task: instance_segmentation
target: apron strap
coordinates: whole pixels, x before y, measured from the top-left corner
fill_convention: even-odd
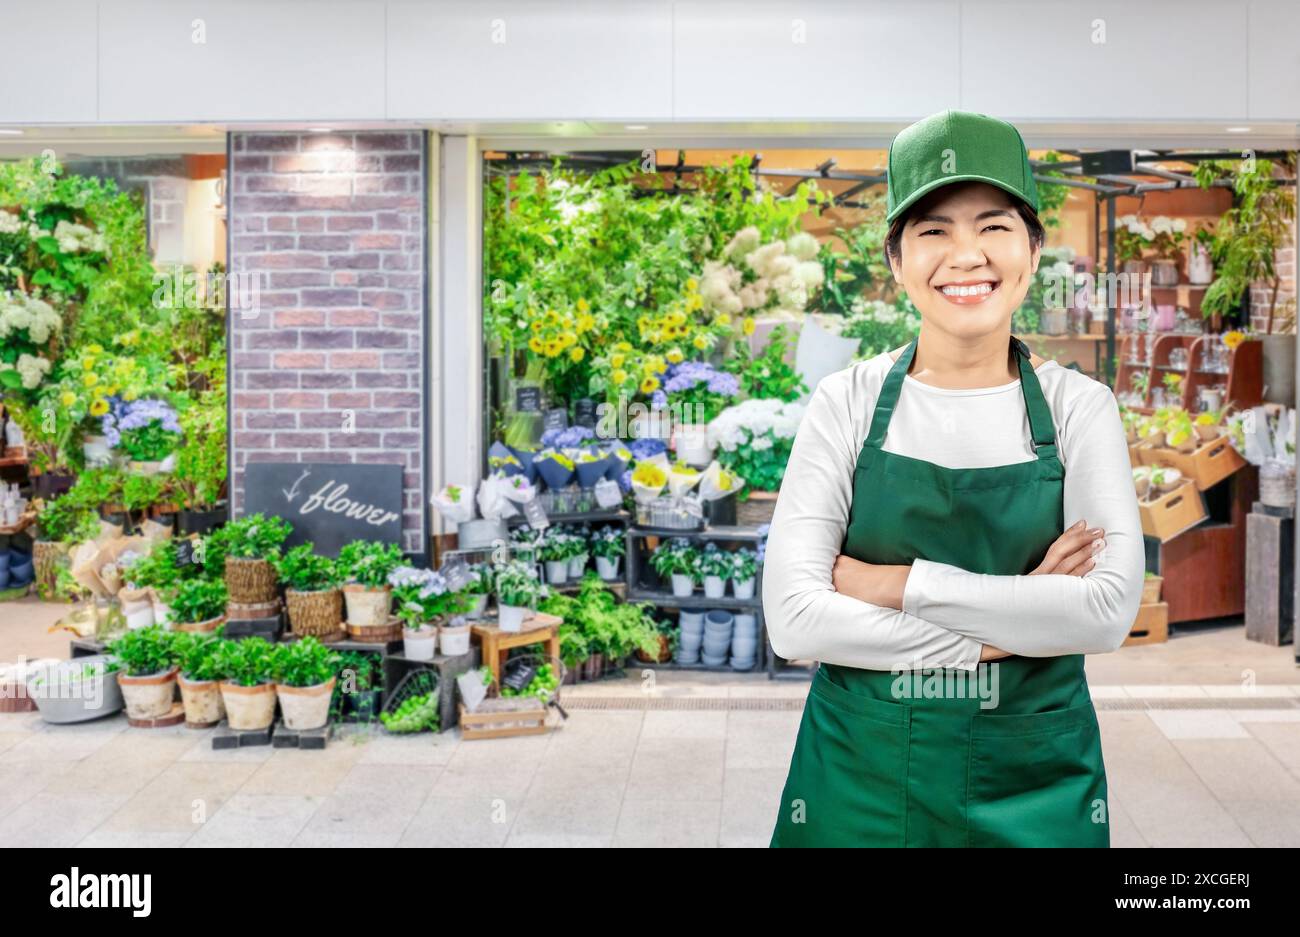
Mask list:
[[[1051,413],[1034,370],[1030,365],[1030,352],[1027,346],[1015,336],[1010,336],[1011,349],[1016,355],[1031,433],[1036,454],[1038,459],[1056,458],[1055,433]],[[881,448],[898,399],[903,382],[915,354],[919,335],[905,349],[891,368],[883,384],[873,414],[868,437],[864,445],[876,449]]]

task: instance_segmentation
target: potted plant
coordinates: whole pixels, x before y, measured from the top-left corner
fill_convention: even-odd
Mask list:
[[[217,724],[226,716],[219,685],[222,674],[218,666],[218,651],[221,640],[218,631],[209,633],[187,632],[179,633],[174,636],[175,658],[179,667],[178,681],[180,688],[187,726],[194,728],[206,728]]]
[[[388,732],[400,734],[440,730],[439,700],[436,691],[411,696],[404,700],[391,712],[382,712],[379,717],[384,727]]]
[[[731,556],[733,567],[731,573],[733,592],[736,599],[752,599],[754,595],[757,566],[757,552],[749,549],[741,549]]]
[[[364,627],[385,625],[389,623],[391,604],[391,587],[387,581],[390,574],[406,563],[403,554],[398,545],[360,540],[345,545],[339,552],[338,569],[349,581],[343,588],[346,604],[348,625]]]
[[[275,562],[279,558],[283,544],[292,530],[288,522],[276,516],[267,517],[259,513],[246,516],[225,525],[206,538],[205,563],[210,569],[219,569],[224,578],[231,602],[246,605],[260,605],[273,602],[277,599],[276,587],[278,579]]]
[[[53,596],[58,565],[67,552],[68,545],[93,539],[99,532],[98,514],[76,499],[65,496],[44,502],[37,515],[35,539],[33,549],[35,575],[39,591],[43,598]]]
[[[226,621],[225,611],[228,598],[227,590],[224,581],[201,578],[180,581],[168,601],[171,615],[171,626],[175,631],[208,633],[218,630]]]
[[[1198,414],[1194,421],[1194,428],[1198,438],[1202,443],[1211,441],[1218,438],[1221,434],[1221,428],[1220,424],[1222,411],[1208,411]]]
[[[123,696],[119,684],[119,663],[105,654],[62,661],[30,664],[27,669],[26,696],[36,704],[43,721],[54,724],[79,723],[115,714],[124,708]]]
[[[492,569],[487,563],[480,563],[471,565],[468,574],[468,578],[463,590],[470,599],[469,607],[466,613],[469,618],[476,620],[483,618],[486,607],[488,597],[492,590]]]
[[[440,572],[406,566],[393,571],[388,580],[392,588],[396,615],[403,623],[404,655],[413,660],[427,661],[433,659],[436,648],[439,610],[442,606],[442,597],[448,594],[447,582]]]
[[[692,595],[697,574],[696,559],[699,552],[684,538],[672,538],[657,546],[650,558],[650,564],[661,578],[667,576],[671,577],[672,593],[674,597],[688,597]]]
[[[587,538],[579,533],[569,533],[566,538],[568,558],[567,578],[580,580],[585,572],[589,552]]]
[[[525,619],[530,616],[532,608],[538,599],[546,594],[545,588],[538,580],[532,567],[518,561],[511,561],[497,568],[494,578],[498,607],[498,623],[501,630],[507,632],[520,632]]]
[[[272,667],[285,727],[296,731],[311,730],[323,727],[328,721],[331,698],[341,657],[311,634],[298,640],[275,646],[272,657]]]
[[[226,397],[223,389],[205,392],[199,403],[186,409],[180,416],[180,423],[184,431],[185,443],[177,450],[174,483],[184,505],[178,515],[178,530],[182,533],[206,534],[226,520],[227,507],[221,499],[226,480],[227,460]]]
[[[339,681],[336,685],[336,695],[341,695],[348,712],[360,721],[373,722],[380,711],[382,694],[382,669],[378,655],[356,651],[344,651],[340,656]]]
[[[570,551],[568,543],[568,535],[560,531],[556,531],[546,536],[542,542],[540,550],[541,558],[544,563],[547,583],[554,585],[562,585],[567,581]]]
[[[277,696],[274,682],[273,645],[260,636],[251,636],[238,641],[224,639],[217,649],[215,666],[221,677],[220,689],[229,727],[236,730],[263,730],[270,726],[274,718]]]
[[[591,540],[591,548],[596,558],[597,572],[601,579],[609,581],[618,579],[619,574],[619,564],[626,551],[626,542],[624,536],[616,526],[604,526],[595,532]]]
[[[1162,577],[1152,572],[1147,571],[1144,576],[1141,604],[1153,604],[1160,602],[1160,594],[1162,581]]]
[[[276,566],[280,581],[286,586],[285,599],[291,633],[300,636],[335,637],[342,631],[342,594],[338,587],[339,577],[335,560],[315,554],[313,544],[309,542],[292,548],[276,561]]]
[[[171,470],[175,462],[173,454],[182,440],[182,431],[175,409],[164,400],[146,398],[129,401],[120,401],[114,398],[113,407],[103,420],[104,430],[110,445],[124,453],[134,474],[157,474]]]
[[[122,480],[121,497],[123,506],[131,522],[135,524],[135,518],[139,518],[141,522],[148,516],[150,509],[161,502],[166,488],[166,477],[158,475],[126,474]]]
[[[707,598],[721,598],[725,596],[727,581],[733,570],[733,556],[721,550],[713,543],[708,543],[697,555],[696,565],[699,573],[703,578],[704,594]]]
[[[123,694],[128,717],[137,720],[145,720],[163,717],[171,713],[175,697],[177,669],[174,658],[173,635],[159,626],[153,626],[127,632],[107,646],[106,652],[118,661],[120,668],[118,682]]]

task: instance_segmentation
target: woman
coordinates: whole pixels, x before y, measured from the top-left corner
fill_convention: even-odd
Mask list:
[[[1036,272],[1043,240],[1036,187],[1022,138],[1012,125],[983,115],[947,110],[902,130],[889,147],[886,257],[895,278],[921,313],[921,333],[912,343],[830,375],[816,387],[795,440],[769,533],[763,575],[764,611],[770,642],[781,657],[817,659],[772,839],[772,846],[1109,846],[1107,790],[1098,725],[1084,672],[1084,654],[1116,650],[1128,634],[1140,605],[1144,553],[1126,446],[1115,399],[1106,385],[1033,354],[1010,334],[1010,323]]]

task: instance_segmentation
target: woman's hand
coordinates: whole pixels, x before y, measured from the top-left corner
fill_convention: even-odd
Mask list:
[[[1095,567],[1096,555],[1105,545],[1102,528],[1087,528],[1085,520],[1081,520],[1061,534],[1048,550],[1041,564],[1028,575],[1061,574],[1081,576]]]
[[[903,593],[911,566],[905,565],[889,565],[871,564],[840,554],[833,565],[832,580],[836,591],[862,601],[885,608],[902,609]]]

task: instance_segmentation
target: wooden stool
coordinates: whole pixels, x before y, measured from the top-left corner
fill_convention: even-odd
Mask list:
[[[482,662],[490,667],[494,681],[499,685],[502,665],[506,654],[512,648],[544,643],[550,656],[559,659],[560,655],[560,642],[557,628],[564,621],[561,617],[543,613],[537,613],[523,622],[521,632],[504,632],[494,623],[477,623],[472,625],[471,633],[481,644]]]

